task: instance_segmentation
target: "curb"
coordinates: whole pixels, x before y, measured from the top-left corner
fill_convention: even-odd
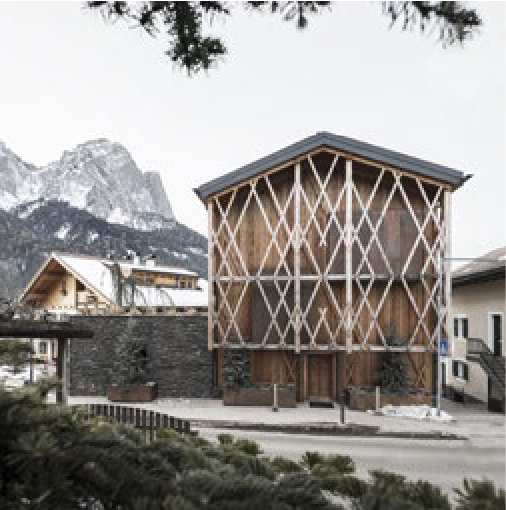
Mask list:
[[[468,440],[468,437],[445,433],[439,431],[425,432],[420,432],[382,431],[379,426],[362,425],[350,423],[345,425],[327,424],[309,424],[305,425],[293,424],[270,424],[226,421],[212,420],[189,420],[194,427],[201,428],[210,428],[274,432],[279,432],[289,434],[321,435],[330,436],[381,437],[386,437],[404,439],[424,439],[447,440]]]

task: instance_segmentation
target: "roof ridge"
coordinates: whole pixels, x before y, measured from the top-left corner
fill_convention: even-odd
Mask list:
[[[410,172],[416,175],[422,175],[449,184],[455,189],[462,185],[469,177],[459,170],[441,165],[396,151],[347,137],[323,131],[304,138],[234,170],[217,177],[203,184],[194,190],[201,200],[205,201],[209,196],[229,188],[276,167],[286,164],[319,147],[328,147],[332,149],[369,160],[373,163],[377,163]]]

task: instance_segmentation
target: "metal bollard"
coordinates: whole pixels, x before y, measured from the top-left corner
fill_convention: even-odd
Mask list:
[[[278,385],[276,384],[274,384],[273,391],[273,404],[272,411],[277,412],[278,410]]]
[[[346,400],[345,396],[345,392],[343,390],[340,395],[340,422],[343,426],[345,423],[345,400]]]

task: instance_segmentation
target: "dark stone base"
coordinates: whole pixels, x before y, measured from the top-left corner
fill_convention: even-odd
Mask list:
[[[136,385],[128,388],[121,388],[117,386],[109,386],[106,391],[106,395],[109,400],[113,402],[151,402],[157,398],[157,385]]]
[[[227,406],[273,406],[274,400],[274,391],[272,386],[266,386],[264,387],[258,387],[231,389],[225,389],[223,392],[223,404]],[[292,408],[296,407],[296,393],[294,385],[286,385],[278,388],[278,408]]]
[[[422,393],[418,394],[390,394],[382,393],[380,396],[380,407],[388,405],[398,406],[421,405],[425,405],[432,406],[432,395]],[[367,410],[374,410],[376,406],[376,395],[374,391],[363,391],[350,389],[349,394],[349,409],[354,410],[366,411]]]
[[[73,324],[94,330],[94,337],[90,339],[69,339],[69,395],[74,396],[104,396],[107,389],[114,381],[110,374],[115,350],[123,334],[131,334],[145,346],[149,370],[148,380],[155,382],[158,388],[158,398],[211,398],[213,376],[211,352],[207,349],[207,316],[203,315],[159,316],[72,316],[70,319]]]

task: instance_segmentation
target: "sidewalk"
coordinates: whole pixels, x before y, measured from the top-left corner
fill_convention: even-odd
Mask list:
[[[277,431],[299,433],[354,435],[380,435],[402,437],[457,439],[476,437],[505,436],[505,415],[491,414],[477,407],[459,405],[448,401],[443,402],[443,409],[453,415],[455,422],[444,423],[406,418],[379,416],[366,412],[346,410],[345,415],[346,426],[340,425],[340,410],[338,406],[332,409],[311,408],[304,404],[292,409],[280,409],[277,413],[266,407],[241,407],[223,406],[220,399],[160,399],[153,402],[133,404],[137,407],[164,413],[190,421],[197,427],[203,427]],[[69,405],[86,404],[112,404],[104,397],[69,397]]]

